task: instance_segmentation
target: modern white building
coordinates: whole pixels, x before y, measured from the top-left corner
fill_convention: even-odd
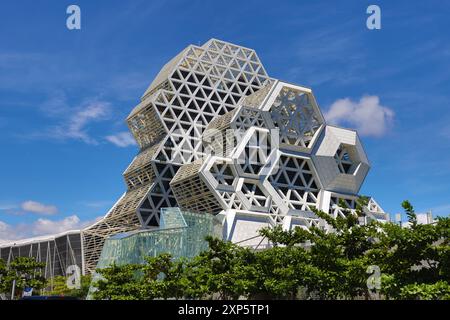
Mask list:
[[[95,269],[106,238],[119,233],[158,226],[161,208],[178,207],[186,211],[214,215],[221,225],[223,238],[247,246],[260,246],[269,245],[257,234],[261,227],[280,225],[287,229],[323,224],[310,209],[318,208],[335,217],[348,212],[339,205],[344,201],[349,209],[354,210],[361,186],[370,168],[370,164],[357,133],[353,130],[327,125],[311,89],[270,78],[254,50],[211,38],[203,46],[189,45],[164,66],[143,95],[140,102],[131,112],[126,121],[141,150],[123,173],[127,190],[102,220],[80,231],[64,235],[65,243],[58,246],[61,237],[51,237],[24,242],[3,244],[0,248],[0,256],[7,261],[18,255],[29,255],[52,264],[52,275],[63,274],[65,266],[74,263],[79,265],[84,273],[92,273]],[[371,219],[387,220],[387,215],[374,199],[370,199],[366,211]]]

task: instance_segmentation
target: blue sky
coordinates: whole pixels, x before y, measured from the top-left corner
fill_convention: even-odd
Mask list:
[[[407,1],[260,1],[19,1],[2,1],[0,9],[0,210],[0,240],[35,235],[81,226],[104,214],[125,189],[121,174],[138,150],[127,138],[124,120],[163,64],[189,44],[201,44],[213,37],[255,49],[270,76],[312,88],[323,112],[338,124],[359,129],[372,166],[361,192],[374,196],[387,212],[399,213],[401,200],[409,199],[419,211],[433,210],[434,214],[447,215],[450,211],[450,37],[449,5],[439,0],[412,4]],[[81,7],[82,30],[69,31],[66,27],[66,7],[75,3]],[[382,15],[382,30],[366,29],[368,4],[379,4]]]

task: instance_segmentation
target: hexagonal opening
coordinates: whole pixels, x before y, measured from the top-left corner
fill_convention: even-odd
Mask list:
[[[341,174],[348,174],[352,175],[355,174],[357,168],[360,162],[354,151],[354,147],[344,144],[340,144],[340,145],[334,156],[338,169]]]
[[[320,113],[314,103],[314,100],[310,94],[290,87],[284,86],[279,93],[270,109],[271,116],[274,123],[280,130],[280,142],[287,144],[305,148],[309,148],[314,136],[324,122]]]

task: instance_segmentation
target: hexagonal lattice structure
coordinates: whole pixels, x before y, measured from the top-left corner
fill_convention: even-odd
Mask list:
[[[158,226],[160,208],[177,206],[190,211],[222,216],[224,238],[246,246],[263,246],[270,245],[266,240],[258,238],[258,229],[265,226],[282,225],[286,230],[298,227],[322,226],[323,222],[312,213],[312,208],[318,208],[334,216],[344,215],[349,211],[340,207],[340,199],[346,201],[350,211],[354,210],[357,193],[369,169],[369,163],[356,132],[326,125],[311,89],[269,78],[255,51],[226,42],[213,39],[201,46],[190,45],[166,64],[157,75],[127,119],[127,123],[141,150],[123,174],[128,189],[103,219],[81,231],[83,273],[94,272],[105,239],[114,234],[138,229]],[[374,219],[383,220],[384,210],[371,198],[366,210]],[[12,246],[0,251],[13,253]]]
[[[308,152],[310,151],[316,139],[325,122],[320,110],[310,89],[282,82],[277,82],[272,88],[263,105],[262,109],[270,112],[270,116],[274,124],[280,131],[280,143],[283,147],[297,151]]]
[[[205,158],[206,164],[193,176],[198,176],[210,187],[208,192],[215,195],[226,217],[228,239],[239,242],[243,236],[235,234],[237,226],[243,226],[248,219],[249,227],[258,224],[280,224],[287,228],[298,227],[307,228],[321,223],[312,212],[312,208],[322,209],[334,216],[342,215],[348,211],[338,206],[340,199],[347,201],[350,212],[354,212],[356,194],[369,168],[368,161],[358,137],[354,131],[328,126],[327,127],[310,89],[304,88],[278,81],[271,81],[260,90],[242,99],[236,109],[217,118],[209,124],[204,134],[207,145],[215,156]],[[224,181],[222,175],[225,167],[227,172],[227,183],[218,181]],[[185,200],[195,196],[194,189],[191,194],[185,194]],[[219,168],[219,162],[224,166]],[[279,139],[271,139],[275,136]]]
[[[96,248],[101,248],[105,236],[143,226],[157,226],[159,222],[159,212],[161,208],[180,205],[175,198],[181,199],[189,188],[177,189],[175,196],[169,184],[174,177],[180,165],[190,163],[205,156],[204,144],[201,137],[209,122],[220,116],[233,111],[241,98],[258,91],[263,86],[270,81],[255,51],[218,40],[212,39],[201,46],[190,45],[165,65],[143,95],[141,102],[132,111],[127,119],[127,123],[141,150],[124,174],[129,190],[127,194],[141,187],[146,190],[139,198],[137,205],[127,206],[127,214],[133,223],[98,236],[97,230],[112,225],[116,215],[109,216],[92,229],[88,227],[85,232],[87,243],[94,241]],[[208,187],[198,179],[190,182],[204,198],[198,197],[195,206],[186,205],[194,210],[215,213],[222,207],[215,201],[215,195],[207,192]],[[86,251],[86,271],[93,270],[100,250],[89,247]],[[183,184],[189,183],[186,179]]]
[[[321,136],[319,143],[313,153],[312,158],[319,174],[320,179],[324,188],[331,191],[356,194],[359,190],[367,174],[370,167],[367,157],[357,134],[355,131],[331,126],[327,126]]]
[[[277,173],[272,174],[269,178],[269,182],[278,193],[286,204],[291,209],[305,211],[310,211],[312,207],[319,208],[319,202],[320,184],[310,159],[285,155],[281,155],[279,161]]]

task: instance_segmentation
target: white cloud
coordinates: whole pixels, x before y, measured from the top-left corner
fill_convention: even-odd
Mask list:
[[[439,133],[441,137],[442,137],[446,139],[450,139],[450,127],[448,126],[443,126],[440,131]]]
[[[66,117],[71,114],[73,110],[70,106],[66,93],[62,90],[56,89],[47,94],[48,98],[43,102],[39,106],[40,111],[47,117]]]
[[[89,144],[95,144],[98,142],[89,136],[88,131],[86,127],[91,122],[107,119],[109,115],[110,107],[109,103],[105,102],[91,102],[73,114],[65,125],[56,128],[55,132],[58,136],[62,138],[77,139]]]
[[[41,218],[31,223],[20,223],[16,225],[10,225],[0,220],[0,243],[9,241],[23,239],[31,237],[55,234],[70,230],[78,230],[90,225],[102,218],[98,216],[95,220],[81,221],[77,215],[71,215],[59,220],[53,220]]]
[[[34,222],[32,226],[32,231],[34,235],[55,234],[65,231],[75,229],[79,229],[82,224],[78,216],[76,215],[72,215],[60,220],[55,221],[41,218]]]
[[[47,129],[42,132],[37,132],[26,136],[32,138],[48,138],[58,140],[68,140],[70,139],[79,140],[85,143],[94,145],[98,144],[98,141],[90,135],[89,130],[92,123],[109,119],[111,115],[111,105],[107,102],[94,100],[90,100],[75,108],[72,108],[64,104],[64,100],[57,97],[42,106],[43,111],[48,116],[52,117],[56,116],[61,117],[60,123]],[[62,105],[58,106],[59,102]]]
[[[0,244],[5,241],[14,239],[15,234],[13,228],[9,225],[2,221],[0,221]]]
[[[0,211],[6,211],[15,209],[18,207],[14,204],[7,204],[9,203],[4,204],[0,203]]]
[[[52,215],[57,213],[58,211],[57,207],[52,205],[47,205],[34,201],[29,200],[22,203],[21,206],[22,210],[26,211],[27,212],[35,213],[45,215]]]
[[[324,115],[327,121],[331,124],[346,126],[349,126],[357,130],[360,135],[367,136],[372,136],[379,137],[385,134],[392,123],[394,116],[394,112],[389,108],[380,104],[380,100],[378,96],[364,96],[358,101],[360,102],[353,101],[348,98],[336,100],[330,107],[328,111]]]
[[[92,208],[103,208],[108,206],[109,207],[113,204],[110,200],[106,201],[99,200],[97,201],[87,201],[79,202],[79,204],[80,204],[87,207]]]
[[[133,136],[128,132],[120,132],[114,135],[110,135],[105,137],[108,141],[119,147],[126,147],[136,145],[136,141],[135,141]]]

